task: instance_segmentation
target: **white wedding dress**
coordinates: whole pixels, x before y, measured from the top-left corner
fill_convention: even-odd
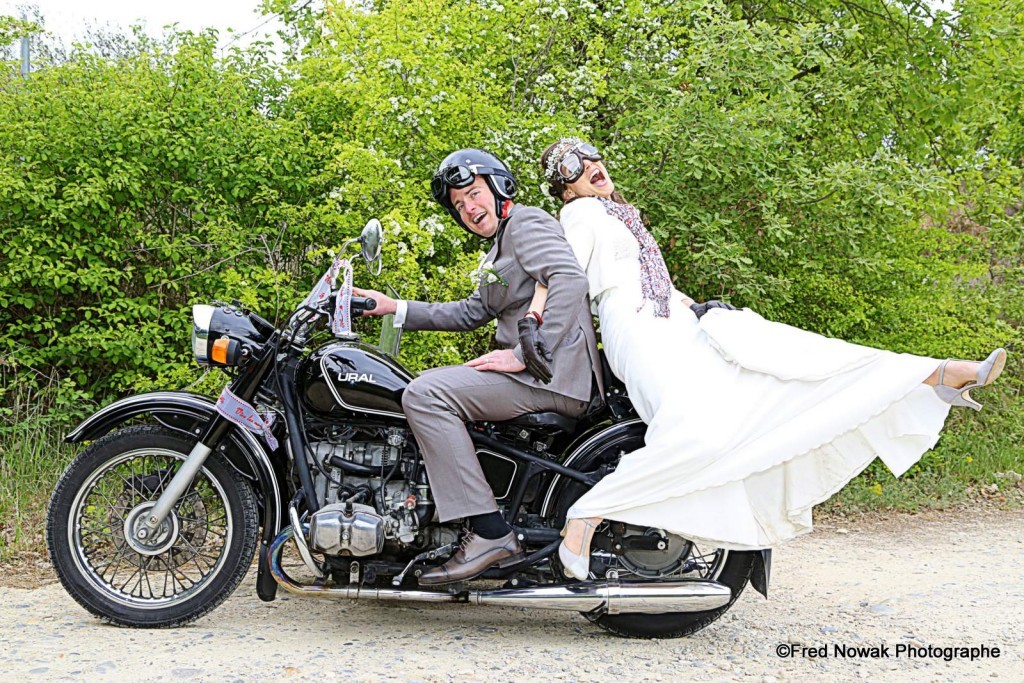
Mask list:
[[[899,477],[936,443],[949,408],[924,381],[938,367],[938,360],[854,345],[766,320],[751,311],[710,310],[699,321],[674,290],[668,318],[654,316],[653,303],[642,296],[638,241],[622,221],[608,213],[596,197],[567,203],[560,216],[567,237],[589,278],[592,306],[599,317],[602,342],[611,371],[624,382],[638,414],[648,426],[643,448],[623,456],[618,468],[577,501],[568,517],[599,517],[663,529],[701,543],[738,550],[770,547],[812,529],[812,507],[834,494],[878,456]]]

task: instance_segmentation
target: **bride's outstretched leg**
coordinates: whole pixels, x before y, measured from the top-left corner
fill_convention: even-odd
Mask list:
[[[561,533],[564,539],[559,548],[559,557],[567,575],[578,580],[584,580],[589,577],[590,545],[595,529],[603,520],[597,517],[591,518],[577,518],[569,519]]]
[[[982,405],[973,400],[969,393],[971,389],[993,383],[1000,375],[1005,365],[1007,355],[1005,349],[999,348],[990,354],[985,361],[977,362],[949,359],[942,362],[932,375],[927,378],[924,383],[933,387],[940,398],[951,405],[970,407],[980,411]]]

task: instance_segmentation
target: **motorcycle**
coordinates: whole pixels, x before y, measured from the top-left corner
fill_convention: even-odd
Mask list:
[[[344,260],[346,282],[337,288],[339,260],[280,329],[240,303],[193,306],[192,349],[199,364],[224,370],[232,379],[217,401],[187,392],[150,392],[115,401],[86,419],[65,438],[68,443],[90,442],[63,473],[52,496],[47,522],[47,544],[57,574],[67,592],[90,613],[116,625],[151,628],[183,625],[202,617],[228,598],[245,577],[258,550],[256,589],[261,600],[273,601],[279,588],[299,596],[474,604],[577,611],[599,627],[624,637],[665,638],[693,634],[727,612],[749,582],[767,598],[771,551],[742,552],[703,547],[664,530],[606,521],[594,533],[589,580],[566,579],[556,553],[567,510],[586,490],[614,470],[621,456],[642,446],[647,426],[637,417],[622,384],[606,371],[604,399],[580,419],[549,412],[467,425],[484,472],[506,521],[512,526],[527,555],[514,565],[491,569],[473,581],[424,590],[417,585],[416,574],[457,550],[460,530],[455,523],[439,523],[419,449],[402,411],[402,393],[414,376],[397,361],[400,335],[386,319],[379,346],[368,345],[343,322],[375,307],[374,300],[351,296],[351,264]],[[382,233],[379,221],[371,220],[358,238],[345,243],[342,254],[356,244],[371,274],[380,274]]]

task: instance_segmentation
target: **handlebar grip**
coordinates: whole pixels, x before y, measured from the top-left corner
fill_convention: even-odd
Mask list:
[[[366,311],[374,310],[378,304],[373,298],[365,297],[357,297],[353,296],[351,300],[351,306],[350,306],[353,317],[357,317]]]

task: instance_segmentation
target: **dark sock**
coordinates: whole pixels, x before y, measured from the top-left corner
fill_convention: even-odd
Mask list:
[[[471,516],[467,518],[468,525],[475,534],[485,539],[491,540],[500,538],[510,533],[511,529],[498,511],[480,515]]]

